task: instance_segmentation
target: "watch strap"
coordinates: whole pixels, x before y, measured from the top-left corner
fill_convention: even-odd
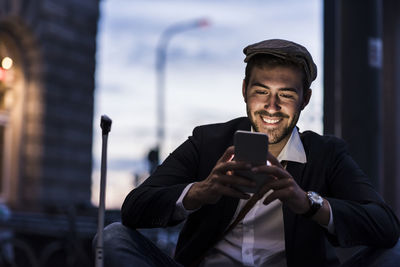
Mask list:
[[[307,218],[310,218],[314,216],[321,207],[322,207],[323,203],[322,201],[318,203],[318,202],[313,201],[310,195],[311,194],[316,194],[318,193],[311,192],[307,192],[307,198],[309,199],[310,203],[310,209],[306,212],[301,215]],[[320,197],[319,194],[318,196]]]

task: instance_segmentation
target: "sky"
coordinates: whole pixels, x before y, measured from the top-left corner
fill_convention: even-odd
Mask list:
[[[106,203],[107,209],[119,209],[125,197],[134,187],[134,177],[146,177],[147,166],[145,161],[148,151],[156,145],[156,72],[155,68],[157,44],[163,32],[172,25],[203,19],[208,20],[208,26],[184,31],[173,35],[167,49],[165,89],[165,108],[166,132],[165,143],[161,150],[161,158],[163,159],[190,136],[193,129],[197,125],[227,121],[234,118],[247,115],[241,92],[245,64],[242,50],[245,46],[262,40],[277,38],[292,40],[307,47],[319,68],[318,77],[312,85],[313,93],[310,103],[302,113],[299,123],[300,130],[313,130],[322,134],[323,89],[322,84],[322,0],[250,0],[244,1],[232,0],[103,0],[100,3],[100,14],[97,39],[95,105],[93,145],[92,202],[97,206],[99,193],[101,146],[100,116],[106,113],[113,121],[111,131],[108,138],[108,157]]]

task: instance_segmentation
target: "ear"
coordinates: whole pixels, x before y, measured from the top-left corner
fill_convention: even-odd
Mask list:
[[[247,103],[246,88],[246,84],[244,79],[243,78],[242,87],[242,95],[244,99],[244,102]]]
[[[308,104],[310,100],[312,94],[312,90],[309,88],[308,90],[307,88],[307,92],[304,95],[304,97],[303,102],[301,106],[301,110],[303,110]]]

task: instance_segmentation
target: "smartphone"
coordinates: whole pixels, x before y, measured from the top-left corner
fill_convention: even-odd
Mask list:
[[[234,159],[236,161],[241,161],[250,163],[252,166],[267,165],[268,143],[268,136],[263,133],[247,131],[237,130],[234,135],[234,148],[235,146]],[[253,172],[249,170],[247,171],[236,171],[235,173],[240,176],[253,180],[257,183],[255,187],[246,187],[242,186],[238,187],[241,191],[250,193],[254,193],[263,185],[266,180],[265,174],[258,174]]]

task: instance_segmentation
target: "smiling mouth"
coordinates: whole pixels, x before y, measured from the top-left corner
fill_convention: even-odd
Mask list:
[[[260,116],[264,123],[271,124],[275,124],[279,123],[282,119],[283,118],[270,118],[262,116]]]

